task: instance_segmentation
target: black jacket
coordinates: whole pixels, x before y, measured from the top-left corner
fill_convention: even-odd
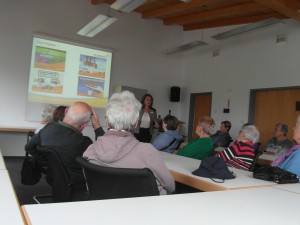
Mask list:
[[[84,179],[82,171],[81,166],[74,161],[77,156],[82,156],[84,151],[86,150],[89,145],[93,143],[89,137],[83,136],[82,133],[71,126],[62,122],[57,123],[53,122],[45,126],[40,132],[33,136],[29,142],[25,146],[25,151],[37,158],[37,160],[41,160],[41,157],[37,154],[36,146],[46,147],[50,147],[59,154],[70,175],[72,181],[83,181]],[[96,138],[103,135],[105,133],[101,127],[95,130]]]

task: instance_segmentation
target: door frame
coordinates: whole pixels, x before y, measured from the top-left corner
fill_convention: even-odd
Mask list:
[[[300,86],[289,86],[285,87],[276,87],[266,88],[254,89],[250,89],[250,93],[249,108],[248,118],[248,122],[253,124],[254,123],[255,105],[256,96],[256,92],[261,91],[266,91],[283,90],[296,89],[300,89]]]
[[[195,107],[196,97],[202,95],[208,95],[208,94],[212,96],[212,92],[202,92],[200,93],[191,93],[190,96],[190,103],[189,112],[188,129],[188,135],[187,140],[188,142],[192,140],[192,135],[194,131],[193,132],[194,118],[195,120],[194,115]],[[212,103],[211,106],[212,108]],[[210,111],[211,113],[211,108]]]

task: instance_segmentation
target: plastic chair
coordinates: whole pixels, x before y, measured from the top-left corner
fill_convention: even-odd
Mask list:
[[[82,192],[75,192],[74,189],[75,185],[79,185],[84,188],[86,183],[82,182],[72,182],[69,175],[67,170],[64,165],[58,153],[52,149],[48,147],[41,147],[37,146],[37,151],[41,153],[45,156],[48,161],[47,177],[48,175],[47,181],[50,180],[52,192],[51,194],[43,195],[37,195],[33,197],[36,202],[40,204],[40,199],[45,198],[50,198],[51,196],[53,202],[63,202],[83,200],[85,195],[86,189],[82,190]]]
[[[82,166],[86,180],[87,184],[88,194],[88,199],[91,200],[112,199],[119,198],[128,198],[133,197],[152,196],[159,195],[158,189],[155,176],[151,170],[147,168],[139,169],[127,168],[123,168],[105,167],[90,163],[85,159],[81,157],[77,157],[76,161]]]

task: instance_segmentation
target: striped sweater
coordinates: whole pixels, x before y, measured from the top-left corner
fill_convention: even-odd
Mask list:
[[[233,167],[240,169],[249,171],[253,162],[255,155],[254,146],[253,148],[253,143],[249,141],[250,142],[236,142],[231,146],[216,154],[220,157],[226,162],[228,166]]]
[[[183,156],[196,159],[202,160],[203,158],[208,156],[212,150],[213,146],[213,141],[211,137],[207,137],[209,138],[198,138],[192,141],[183,148],[184,149],[179,150],[177,154]]]

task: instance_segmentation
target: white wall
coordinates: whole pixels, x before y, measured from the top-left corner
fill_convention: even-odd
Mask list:
[[[11,1],[0,0],[0,76],[1,80],[0,85],[1,106],[0,127],[36,127],[40,124],[25,121],[26,98],[32,40],[32,34],[36,32],[84,43],[115,49],[113,56],[111,84],[111,91],[115,85],[123,85],[137,88],[146,89],[154,96],[154,106],[163,117],[170,110],[187,124],[188,120],[190,93],[213,92],[212,107],[212,115],[217,124],[217,129],[222,120],[229,120],[233,123],[232,134],[235,138],[241,125],[248,120],[249,100],[249,90],[257,88],[294,86],[299,85],[299,70],[300,34],[299,23],[291,22],[275,25],[234,38],[222,41],[214,41],[210,36],[229,29],[225,28],[184,32],[178,26],[164,26],[160,20],[142,20],[138,14],[132,13],[128,14],[111,11],[111,16],[115,16],[120,19],[105,31],[93,38],[86,38],[78,36],[76,32],[98,14],[108,12],[108,5],[92,6],[89,1],[75,0],[55,0],[51,1],[41,0]],[[0,133],[0,145],[3,155],[24,155],[23,144],[26,140],[25,134]],[[201,40],[201,37],[211,45],[182,53],[166,56],[160,53],[164,50],[190,41]],[[169,102],[169,92],[170,86],[182,86],[181,103],[173,103]],[[275,38],[278,33],[288,33],[288,42],[281,44],[275,44]],[[222,109],[227,106],[227,99],[231,99],[230,114],[223,114]],[[213,59],[212,54],[213,48],[221,48],[221,55]]]
[[[217,41],[209,37],[230,28],[205,30],[203,40],[211,44],[210,46],[199,48],[185,53],[184,64],[184,70],[185,80],[183,85],[186,89],[184,99],[187,99],[181,104],[182,116],[187,121],[189,108],[189,97],[191,93],[212,92],[212,116],[216,122],[216,129],[219,129],[220,122],[224,120],[228,120],[232,122],[233,126],[231,133],[235,139],[242,124],[248,121],[250,89],[277,87],[299,86],[300,82],[299,70],[300,60],[299,54],[300,50],[300,23],[289,21],[261,29],[226,40]],[[194,40],[197,36],[202,38],[202,31],[185,32],[185,37],[186,41]],[[276,35],[282,33],[287,33],[287,42],[276,44]],[[221,48],[220,56],[213,58],[212,53],[214,48]],[[227,100],[230,99],[230,114],[223,114],[223,108],[227,108]]]
[[[100,34],[93,38],[87,38],[75,35],[81,28],[100,13],[106,14],[109,9],[108,5],[92,6],[89,1],[75,0],[55,0],[51,1],[41,0],[12,1],[0,0],[0,28],[1,32],[0,39],[0,86],[1,106],[0,127],[34,128],[39,126],[39,122],[31,122],[25,121],[25,113],[31,51],[33,32],[41,33],[65,39],[114,49],[112,66],[111,85],[111,91],[115,85],[123,85],[137,88],[146,89],[154,96],[154,106],[159,114],[166,115],[170,108],[175,115],[179,114],[179,104],[169,102],[169,92],[170,86],[176,85],[180,86],[182,82],[182,56],[171,58],[160,53],[165,49],[182,43],[183,33],[179,26],[165,27],[160,20],[142,20],[139,14],[131,13],[121,13],[111,10],[110,14],[120,19]],[[2,133],[0,135],[0,145],[3,155],[24,155],[25,134]]]

